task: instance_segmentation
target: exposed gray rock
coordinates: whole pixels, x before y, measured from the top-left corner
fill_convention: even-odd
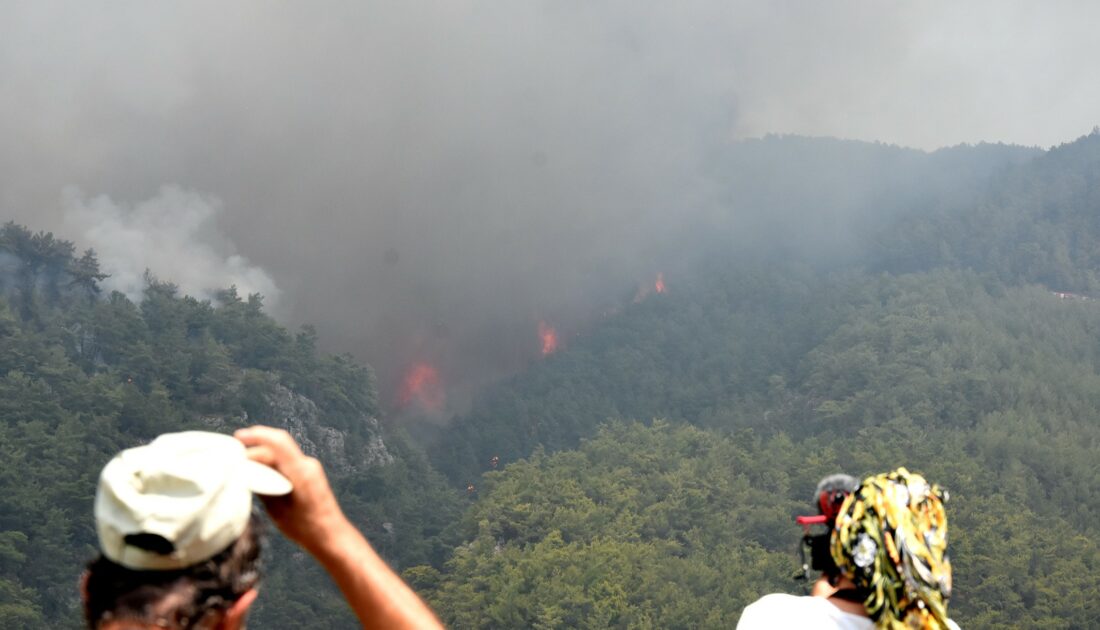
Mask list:
[[[330,473],[341,475],[353,473],[370,467],[391,464],[394,460],[381,437],[381,428],[376,418],[364,415],[358,420],[366,425],[366,434],[370,436],[365,447],[360,452],[348,453],[345,434],[338,429],[322,424],[320,410],[311,399],[276,382],[265,397],[269,410],[263,421],[285,429],[292,435],[305,453],[322,460]],[[202,421],[212,428],[224,430],[227,426],[225,418],[218,416],[203,416]]]

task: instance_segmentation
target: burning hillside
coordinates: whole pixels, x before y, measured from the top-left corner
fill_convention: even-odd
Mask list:
[[[540,321],[538,325],[538,333],[541,343],[541,355],[546,356],[557,351],[558,347],[558,337],[556,329],[544,321]]]
[[[446,399],[446,393],[437,369],[429,363],[421,362],[413,365],[407,370],[401,384],[397,398],[398,407],[402,409],[414,408],[431,413],[438,413],[444,410]]]

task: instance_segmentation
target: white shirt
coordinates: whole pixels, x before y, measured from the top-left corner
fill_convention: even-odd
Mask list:
[[[870,618],[843,611],[824,597],[796,596],[785,594],[769,594],[746,607],[737,625],[737,630],[809,629],[844,630],[874,630],[875,626]],[[949,621],[949,626],[954,630],[959,630],[954,621]]]
[[[798,596],[783,594],[769,594],[746,607],[737,625],[737,630],[805,629],[814,628],[842,630],[874,630],[874,624],[870,618],[843,611],[824,597]]]

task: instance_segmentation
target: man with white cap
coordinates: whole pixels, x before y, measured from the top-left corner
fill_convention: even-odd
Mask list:
[[[247,612],[257,595],[260,536],[258,519],[252,514],[252,495],[260,496],[277,527],[319,561],[340,588],[365,628],[441,628],[433,613],[383,561],[341,511],[319,461],[304,455],[286,431],[258,426],[238,431],[234,437],[207,432],[188,432],[162,435],[148,445],[123,451],[108,463],[101,475],[95,503],[96,524],[102,555],[90,564],[81,584],[89,627],[98,630],[145,630],[153,628],[242,629]]]

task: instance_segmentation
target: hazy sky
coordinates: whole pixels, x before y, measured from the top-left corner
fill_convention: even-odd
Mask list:
[[[93,246],[124,291],[146,267],[196,294],[231,283],[270,295],[278,316],[289,323],[315,321],[330,348],[351,350],[378,366],[386,388],[409,363],[431,359],[456,380],[470,382],[478,364],[507,370],[537,351],[537,321],[577,319],[601,290],[649,281],[661,265],[654,243],[708,194],[698,174],[708,148],[769,132],[837,136],[925,148],[984,140],[1047,146],[1075,139],[1099,123],[1100,2],[815,1],[457,0],[440,1],[27,2],[0,0],[0,208],[4,217]]]

